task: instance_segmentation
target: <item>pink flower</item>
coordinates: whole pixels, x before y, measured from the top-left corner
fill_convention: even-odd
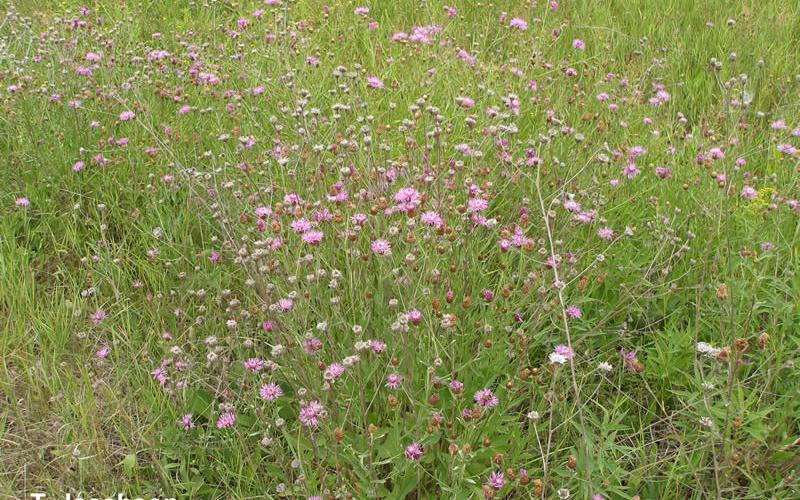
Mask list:
[[[299,414],[299,419],[302,424],[307,427],[317,427],[319,424],[319,419],[324,418],[324,408],[317,400],[313,400],[301,408]]]
[[[748,200],[752,200],[756,198],[757,192],[753,187],[749,186],[744,186],[741,191],[741,197]]]
[[[584,50],[585,48],[585,43],[580,39],[574,39],[572,43],[572,47],[575,49],[580,50]]]
[[[341,364],[334,362],[327,366],[323,374],[323,378],[330,381],[338,378],[344,373],[345,369]]]
[[[396,209],[405,213],[415,210],[421,203],[421,195],[415,188],[405,187],[399,190],[395,195],[394,200],[397,202]]]
[[[190,413],[184,415],[177,421],[177,425],[185,430],[189,430],[195,428],[195,424],[192,421],[192,414]]]
[[[379,239],[371,242],[371,249],[375,254],[388,256],[391,255],[391,246],[389,242],[383,239]]]
[[[94,326],[98,325],[106,319],[107,315],[105,311],[101,309],[97,309],[92,315],[90,318]]]
[[[504,486],[505,482],[504,474],[501,472],[492,472],[488,478],[486,484],[495,490],[500,490]]]
[[[474,396],[474,401],[480,406],[484,408],[491,408],[496,407],[499,402],[499,400],[490,389],[484,389],[476,392]]]
[[[581,318],[582,314],[581,310],[576,306],[570,306],[566,308],[566,313],[570,318],[577,319]]]
[[[378,78],[374,76],[371,76],[367,78],[367,85],[371,88],[379,89],[384,87],[384,85],[382,81]]]
[[[243,361],[244,368],[254,373],[258,373],[264,368],[265,364],[264,360],[257,358],[251,358]]]
[[[216,427],[219,429],[225,429],[231,427],[235,424],[236,419],[235,415],[231,412],[226,412],[221,414],[216,423]]]
[[[408,460],[415,461],[419,460],[422,456],[424,452],[423,448],[420,443],[416,442],[409,444],[405,449],[405,453],[404,451],[405,456]]]
[[[513,28],[517,29],[521,31],[526,31],[528,28],[528,23],[524,20],[520,18],[514,18],[510,21],[509,25],[512,29]]]
[[[391,389],[397,389],[400,385],[401,380],[402,380],[401,376],[395,373],[387,375],[387,382],[385,386]]]
[[[556,346],[553,352],[549,355],[549,359],[552,364],[564,364],[568,360],[574,357],[575,353],[569,346],[561,344]]]
[[[128,121],[134,119],[135,117],[135,113],[131,111],[124,111],[119,115],[119,119],[124,122],[124,121]]]
[[[110,352],[110,348],[107,346],[103,346],[101,349],[96,352],[96,356],[100,359],[105,359],[108,355]]]
[[[168,380],[168,377],[166,371],[163,367],[159,367],[154,370],[151,374],[154,380],[158,381],[160,386],[165,386]]]
[[[355,8],[354,13],[359,16],[365,16],[369,14],[369,8],[365,7],[361,6],[363,7],[359,7]]]
[[[270,383],[262,385],[259,391],[259,396],[262,400],[269,401],[275,400],[283,395],[282,388],[281,390],[280,386],[274,383]]]
[[[459,97],[455,100],[459,105],[467,109],[474,107],[475,103],[475,102],[472,98],[468,97]]]
[[[15,203],[16,206],[22,208],[28,207],[30,204],[30,200],[24,197],[19,197],[21,198],[16,198]]]
[[[311,245],[316,245],[320,243],[324,236],[324,232],[316,230],[312,230],[307,232],[303,234],[302,238],[301,238],[304,243]]]
[[[442,226],[444,222],[442,218],[438,213],[431,211],[427,211],[420,216],[420,220],[424,225],[438,229]]]
[[[297,233],[301,234],[305,233],[311,229],[312,227],[311,223],[305,218],[301,218],[296,220],[295,220],[290,223],[290,228]]]
[[[600,238],[605,240],[609,240],[613,239],[614,235],[614,231],[608,227],[604,227],[604,228],[599,229],[597,233]]]

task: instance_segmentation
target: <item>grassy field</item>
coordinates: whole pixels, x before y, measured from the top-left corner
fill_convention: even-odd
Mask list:
[[[800,276],[800,3],[784,0],[363,1],[251,0],[50,1],[9,0],[0,29],[0,498],[29,498],[30,494],[214,499],[297,498],[800,499]]]

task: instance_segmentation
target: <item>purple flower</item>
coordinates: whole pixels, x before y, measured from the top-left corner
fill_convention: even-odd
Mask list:
[[[404,453],[407,459],[412,461],[416,461],[420,459],[424,452],[423,448],[420,443],[414,442],[407,446]]]
[[[744,186],[741,191],[741,197],[748,200],[752,200],[756,198],[757,192],[753,187],[749,186]]]
[[[391,255],[391,247],[390,243],[386,240],[381,239],[377,239],[371,243],[371,249],[375,254],[388,256]]]
[[[324,418],[324,407],[317,400],[313,400],[301,408],[299,414],[299,419],[301,423],[307,427],[317,427],[319,424],[319,419]]]
[[[402,378],[400,375],[393,373],[394,374],[389,374],[387,377],[387,382],[385,386],[391,389],[397,389],[400,385]]]
[[[552,364],[564,364],[568,360],[574,357],[575,353],[569,346],[563,344],[555,346],[553,353],[549,354],[549,359]]]
[[[263,400],[267,401],[271,401],[283,395],[282,388],[281,390],[280,386],[274,383],[270,383],[262,385],[259,391],[259,397]]]
[[[340,377],[345,371],[344,367],[340,364],[334,362],[327,366],[324,371],[323,376],[325,380],[334,380]]]
[[[501,472],[492,472],[488,478],[486,484],[495,490],[500,490],[504,486],[505,482],[504,474]]]
[[[107,315],[105,311],[101,309],[97,309],[92,315],[90,318],[91,319],[94,326],[98,325],[106,319]]]
[[[520,18],[514,18],[510,21],[509,25],[512,29],[513,28],[517,29],[521,31],[526,31],[528,28],[528,23],[524,20]]]
[[[475,402],[480,406],[484,408],[492,408],[496,406],[499,402],[499,400],[490,389],[484,389],[476,392],[474,396]]]
[[[195,424],[192,421],[192,414],[190,413],[184,415],[177,421],[177,425],[185,430],[189,430],[195,428]]]
[[[245,369],[249,370],[254,373],[257,373],[263,369],[266,363],[261,359],[257,358],[250,358],[243,362]]]
[[[216,423],[216,427],[219,429],[225,429],[231,427],[235,424],[236,419],[235,415],[231,412],[226,412],[221,414]]]

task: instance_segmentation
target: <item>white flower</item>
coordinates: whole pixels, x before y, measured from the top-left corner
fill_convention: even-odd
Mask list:
[[[549,357],[550,363],[555,364],[562,364],[566,363],[567,359],[566,357],[560,354],[554,352],[549,355]]]
[[[698,342],[696,346],[696,350],[700,353],[705,355],[708,357],[715,357],[721,350],[705,342]]]
[[[608,373],[612,371],[613,369],[613,365],[609,363],[605,362],[601,362],[598,366],[598,368],[601,372]]]

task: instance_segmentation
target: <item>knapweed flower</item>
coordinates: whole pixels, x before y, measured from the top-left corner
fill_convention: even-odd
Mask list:
[[[324,417],[324,413],[325,411],[323,405],[316,400],[312,400],[306,405],[301,408],[299,414],[299,420],[304,426],[313,428],[319,426],[319,420]]]
[[[220,415],[216,423],[216,427],[219,429],[225,429],[231,427],[235,424],[236,419],[235,415],[231,412],[225,412]]]
[[[293,309],[294,303],[292,299],[287,298],[283,298],[278,300],[277,304],[277,309],[281,312],[287,312]]]
[[[635,373],[640,373],[644,370],[644,366],[640,363],[636,355],[636,351],[627,351],[623,348],[620,349],[620,354],[624,362],[627,369]]]
[[[562,364],[566,363],[569,359],[573,358],[575,354],[573,350],[567,345],[562,344],[556,346],[553,351],[549,356],[550,363],[555,364]]]
[[[320,243],[324,237],[324,233],[321,231],[313,230],[304,233],[301,238],[304,243],[311,245],[316,245]]]
[[[498,405],[499,400],[490,389],[483,389],[476,392],[474,396],[474,400],[480,407],[487,408],[492,408]]]
[[[604,240],[609,240],[613,239],[614,235],[614,231],[611,229],[607,227],[602,227],[604,228],[599,229],[597,233],[600,238]]]
[[[391,247],[390,243],[386,240],[380,239],[376,239],[371,244],[371,249],[375,254],[388,256],[391,255]]]
[[[344,367],[340,364],[334,362],[327,366],[324,371],[323,375],[324,379],[329,381],[334,380],[340,377],[345,371]]]
[[[124,121],[129,121],[135,118],[135,113],[131,111],[124,111],[120,113],[119,118],[121,121],[126,122]]]
[[[282,396],[283,392],[279,385],[274,383],[269,383],[261,386],[259,392],[259,397],[263,400],[268,401],[272,401]]]
[[[90,318],[94,326],[97,326],[105,320],[107,316],[107,312],[102,309],[97,309],[91,316]]]
[[[528,23],[524,20],[520,18],[516,17],[510,20],[509,26],[512,28],[517,29],[521,31],[524,31],[528,29]]]
[[[29,207],[30,203],[29,199],[24,197],[18,197],[20,198],[16,198],[15,203],[16,206],[22,208]]]
[[[195,424],[192,421],[193,416],[190,412],[189,414],[184,414],[177,422],[178,426],[185,430],[190,430],[195,428]]]
[[[721,349],[715,347],[705,342],[698,342],[696,346],[697,352],[706,356],[707,357],[712,358],[718,355],[721,351]]]
[[[490,474],[487,480],[486,484],[495,490],[499,490],[505,485],[505,480],[503,472],[496,471]]]
[[[367,78],[367,86],[374,89],[379,89],[384,88],[384,84],[379,78],[374,76],[371,76]]]
[[[568,306],[565,310],[567,316],[574,319],[578,319],[582,317],[582,313],[580,309],[576,306],[572,305],[574,306]]]
[[[396,209],[402,212],[410,212],[416,209],[421,204],[421,195],[415,188],[405,187],[399,190],[395,195]]]
[[[428,211],[423,213],[420,217],[420,222],[425,225],[431,227],[439,229],[444,223],[442,217],[437,213],[433,211]]]
[[[244,368],[254,373],[258,373],[260,371],[264,368],[265,364],[264,360],[257,358],[251,358],[243,361]]]
[[[110,348],[108,346],[104,346],[96,352],[96,356],[100,359],[104,359],[108,356],[110,352]]]
[[[400,385],[402,378],[401,376],[395,373],[387,375],[387,381],[385,385],[388,388],[393,389],[397,389]]]
[[[580,39],[574,39],[572,43],[572,47],[575,49],[580,50],[584,50],[585,48],[585,43]]]
[[[751,200],[755,199],[757,195],[757,190],[750,186],[744,186],[742,189],[740,194],[742,198],[749,200]]]
[[[417,442],[413,442],[405,448],[404,454],[407,459],[411,461],[415,461],[419,460],[422,456],[424,452],[423,448],[421,444]]]

